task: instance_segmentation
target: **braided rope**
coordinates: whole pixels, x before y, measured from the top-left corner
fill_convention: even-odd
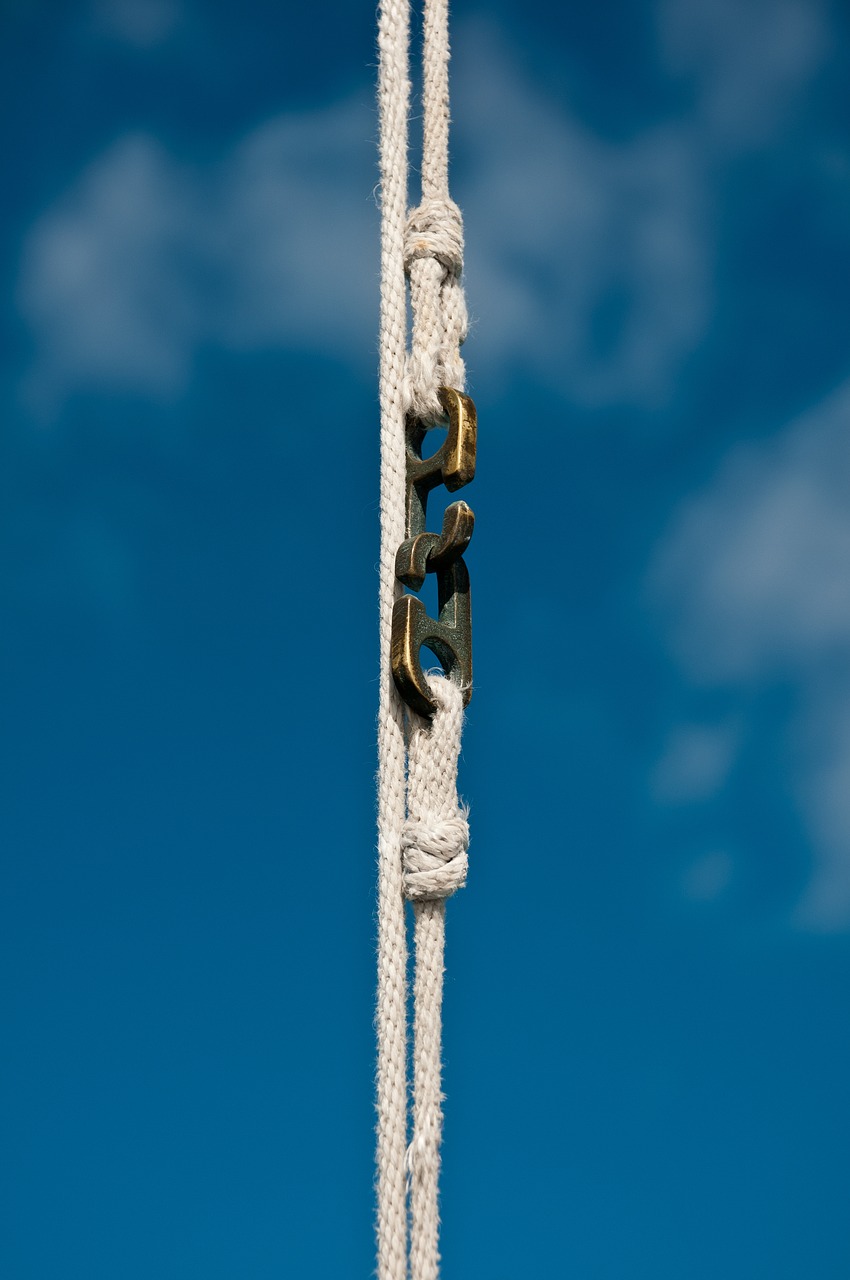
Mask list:
[[[430,723],[412,714],[408,766],[408,818],[403,835],[405,893],[414,905],[416,964],[414,986],[414,1098],[413,1137],[408,1154],[411,1204],[411,1280],[437,1280],[439,1273],[439,1178],[442,1125],[441,1052],[441,1018],[444,964],[445,899],[466,882],[468,829],[465,811],[459,810],[456,779],[463,718],[462,690],[443,676],[431,676],[427,680],[437,708]]]
[[[405,1280],[407,1273],[406,1177],[410,1192],[410,1280],[439,1280],[438,1190],[442,1120],[441,1065],[441,1019],[446,898],[466,882],[468,835],[466,815],[458,806],[456,777],[463,717],[462,691],[442,674],[428,678],[437,708],[430,722],[408,713],[408,774],[405,792],[405,717],[390,674],[391,607],[400,590],[395,574],[395,552],[405,536],[405,414],[412,413],[426,424],[443,417],[437,390],[445,385],[462,391],[466,375],[459,351],[467,331],[467,313],[461,284],[463,235],[460,212],[448,194],[448,0],[425,0],[423,99],[424,131],[421,205],[406,216],[409,0],[382,0],[379,18],[382,240],[380,377],[381,425],[381,531],[380,598],[381,663],[379,721],[378,836],[379,852],[377,1146],[378,1280]],[[413,1138],[406,1150],[406,973],[405,896],[413,902],[415,950],[413,1081]],[[411,350],[406,354],[406,275],[409,279],[412,317]]]
[[[405,453],[403,388],[406,344],[406,290],[403,259],[407,196],[407,153],[409,0],[383,0],[379,17],[379,93],[382,233],[381,237],[380,413],[381,419],[380,686],[378,744],[378,980],[376,1021],[378,1048],[377,1079],[377,1271],[379,1280],[404,1280],[406,1272],[406,1149],[407,1143],[406,990],[407,950],[400,852],[401,834],[406,815],[404,718],[401,702],[391,675],[390,652],[393,603],[401,589],[395,575],[395,552],[405,533]]]
[[[405,384],[405,406],[422,421],[439,419],[442,411],[437,396],[438,387],[447,386],[463,392],[465,385],[465,367],[459,349],[467,335],[468,323],[464,293],[460,282],[463,262],[463,231],[460,211],[450,197],[448,173],[449,101],[448,67],[450,55],[447,0],[426,0],[424,13],[422,201],[408,219],[405,238],[405,267],[410,279],[412,323],[411,347]]]

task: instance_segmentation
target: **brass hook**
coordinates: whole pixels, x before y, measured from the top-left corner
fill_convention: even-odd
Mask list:
[[[407,494],[406,507],[406,538],[397,551],[396,577],[412,590],[420,590],[429,571],[437,574],[438,619],[429,617],[421,600],[404,594],[393,606],[391,664],[395,681],[404,702],[426,717],[436,709],[421,667],[420,649],[424,645],[433,651],[447,673],[462,688],[464,704],[470,700],[472,680],[471,623],[469,575],[462,557],[472,536],[475,515],[463,500],[447,506],[440,536],[426,531],[428,493],[442,483],[451,493],[466,485],[475,477],[477,417],[472,399],[451,388],[440,388],[439,397],[447,418],[447,438],[433,455],[423,459],[421,449],[428,429],[415,419],[408,419],[406,461]]]

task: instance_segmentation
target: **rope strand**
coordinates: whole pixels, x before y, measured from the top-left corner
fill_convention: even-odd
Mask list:
[[[408,713],[407,783],[405,788],[405,716],[390,673],[392,606],[401,589],[395,575],[395,554],[406,533],[406,475],[405,414],[411,413],[427,425],[441,418],[440,386],[463,390],[465,375],[459,349],[467,333],[466,308],[461,284],[463,241],[461,214],[448,192],[448,0],[425,0],[423,64],[424,135],[421,204],[406,217],[409,0],[382,0],[379,16],[382,232],[380,377],[381,437],[380,681],[378,809],[379,895],[378,951],[377,1192],[378,1280],[405,1280],[407,1273],[406,1176],[410,1195],[410,1280],[439,1280],[438,1189],[442,1122],[441,1033],[446,898],[466,882],[468,835],[466,813],[459,809],[456,782],[463,716],[462,691],[442,674],[427,678],[437,708],[431,721]],[[407,1149],[407,1076],[405,896],[413,903],[415,951],[413,1076],[413,1138]],[[412,320],[411,351],[406,355],[406,274],[409,278]]]
[[[406,895],[414,900],[415,939],[414,1026],[414,1128],[408,1159],[411,1193],[411,1280],[437,1280],[439,1273],[439,1215],[438,1192],[442,1127],[441,1054],[445,924],[445,899],[465,883],[468,839],[467,815],[458,808],[456,781],[463,718],[462,691],[444,676],[430,676],[427,683],[438,706],[431,723],[412,715],[408,769],[408,818],[403,838]]]
[[[407,1103],[406,986],[407,949],[400,854],[401,834],[406,815],[404,718],[402,705],[390,672],[390,647],[393,603],[401,589],[395,575],[395,552],[404,535],[405,487],[405,457],[403,388],[406,344],[406,289],[403,265],[404,230],[407,199],[407,156],[409,0],[383,0],[379,17],[380,74],[379,79],[381,191],[382,228],[381,241],[380,415],[381,419],[380,686],[378,745],[378,985],[376,1018],[378,1047],[377,1082],[377,1210],[378,1280],[404,1280],[406,1272],[406,1185]]]
[[[412,339],[405,386],[405,407],[422,421],[437,421],[443,413],[436,393],[441,385],[464,391],[465,368],[459,352],[468,330],[467,311],[461,281],[463,257],[463,230],[460,209],[449,197],[448,166],[449,100],[448,69],[450,55],[447,0],[426,0],[424,14],[422,203],[409,215],[405,241],[405,265],[410,279],[412,322]]]

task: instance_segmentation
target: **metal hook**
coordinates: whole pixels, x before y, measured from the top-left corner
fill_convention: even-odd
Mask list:
[[[420,650],[423,644],[435,654],[446,672],[462,688],[464,704],[470,700],[472,680],[471,621],[469,574],[462,558],[474,529],[474,513],[463,500],[450,504],[444,513],[442,534],[426,532],[428,493],[442,483],[451,493],[471,482],[476,470],[477,416],[473,400],[452,388],[440,388],[439,397],[447,418],[447,438],[434,454],[423,460],[421,450],[428,429],[415,419],[407,420],[407,469],[406,538],[397,552],[396,575],[406,586],[419,591],[429,571],[437,574],[438,619],[429,617],[421,600],[404,594],[393,606],[391,661],[394,679],[404,702],[426,717],[436,709],[421,667]]]
[[[429,617],[422,600],[407,593],[394,603],[392,623],[391,661],[394,679],[404,701],[422,716],[429,716],[437,709],[430,693],[421,663],[420,650],[424,645],[434,653],[447,673],[461,688],[464,705],[470,701],[472,684],[471,619],[469,576],[464,560],[460,558],[438,574],[438,620]]]

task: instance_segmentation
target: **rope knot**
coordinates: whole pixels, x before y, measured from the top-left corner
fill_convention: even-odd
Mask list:
[[[459,810],[456,816],[428,822],[411,820],[405,823],[402,834],[402,850],[405,896],[412,901],[440,900],[449,897],[466,883],[468,864],[467,852],[469,841],[468,821],[464,812]]]
[[[461,212],[452,200],[445,198],[432,198],[425,200],[409,213],[404,236],[404,264],[406,273],[410,275],[412,264],[420,259],[434,259],[444,268],[444,278],[461,276],[463,261],[463,228]]]

